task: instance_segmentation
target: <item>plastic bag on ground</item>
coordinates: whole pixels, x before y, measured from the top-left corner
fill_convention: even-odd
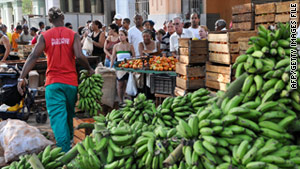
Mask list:
[[[25,154],[37,153],[39,152],[47,146],[52,144],[54,143],[50,141],[45,138],[40,132],[37,128],[29,125],[25,122],[24,121],[8,119],[8,120],[0,122],[0,146],[3,148],[4,152],[4,158],[6,163],[14,160],[18,159],[19,156]]]
[[[136,96],[138,91],[137,90],[136,82],[134,77],[132,73],[129,73],[129,76],[126,88],[126,93],[131,96]]]

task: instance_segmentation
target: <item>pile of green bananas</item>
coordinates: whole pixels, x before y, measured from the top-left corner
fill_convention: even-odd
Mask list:
[[[110,113],[107,116],[107,121],[113,123],[118,123],[121,121],[123,121],[131,125],[136,121],[143,122],[149,124],[151,124],[155,111],[156,113],[156,109],[155,105],[152,100],[146,100],[146,98],[145,94],[141,93],[134,100],[134,101],[129,100],[125,100],[125,102],[126,106],[120,110],[114,110]]]
[[[103,79],[101,75],[99,74],[93,74],[92,76],[88,76],[88,72],[86,70],[82,70],[81,72],[80,70],[80,78],[81,82],[78,87],[79,96],[80,96],[78,105],[76,106],[80,109],[83,110],[87,113],[92,117],[93,116],[98,115],[98,111],[102,111],[102,108],[100,104],[103,93],[102,94]]]
[[[158,106],[155,116],[153,120],[152,124],[156,124],[156,123],[160,125],[170,127],[172,128],[177,125],[180,120],[184,119],[184,120],[188,118],[191,114],[194,114],[201,109],[202,109],[210,103],[212,98],[213,97],[209,96],[210,92],[207,90],[203,88],[202,88],[192,93],[190,93],[185,96],[180,96],[173,98],[170,97],[165,99],[162,104],[163,105]]]
[[[136,164],[137,164],[137,168],[149,168],[156,169],[163,168],[163,162],[168,155],[172,152],[176,146],[180,144],[180,140],[177,136],[177,132],[175,128],[168,130],[167,128],[160,126],[159,126],[153,131],[149,131],[143,132],[134,145],[136,149],[136,154],[135,154],[137,159]]]
[[[38,154],[38,158],[42,164],[45,168],[46,169],[55,169],[59,167],[62,167],[63,165],[62,161],[60,161],[61,157],[62,157],[66,154],[60,150],[63,150],[59,147],[58,147],[51,149],[51,146],[49,145],[43,151]],[[31,169],[33,168],[31,163],[30,162],[31,155],[25,155],[19,157],[19,161],[15,161],[13,162],[8,166],[1,168],[4,169]]]

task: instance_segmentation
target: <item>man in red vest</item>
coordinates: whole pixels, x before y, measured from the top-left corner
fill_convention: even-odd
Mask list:
[[[45,32],[42,32],[34,49],[26,61],[19,79],[18,80],[18,90],[22,96],[24,93],[24,88],[25,84],[24,79],[29,72],[34,66],[39,56],[45,51],[47,57],[46,88],[45,94],[47,110],[49,115],[51,126],[52,127],[57,144],[57,146],[62,147],[63,151],[66,152],[71,149],[71,141],[73,138],[73,121],[75,104],[77,99],[77,92],[78,80],[76,69],[75,59],[77,59],[80,64],[89,71],[89,75],[93,75],[94,71],[90,66],[87,59],[82,53],[81,49],[80,36],[69,28],[64,27],[64,14],[59,8],[53,7],[48,11],[49,20],[55,27]]]

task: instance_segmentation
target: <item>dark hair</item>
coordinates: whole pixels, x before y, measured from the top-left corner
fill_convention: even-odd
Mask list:
[[[119,28],[116,24],[112,24],[108,26],[115,32],[118,33]]]
[[[226,21],[222,19],[220,19],[216,21],[217,25],[217,26],[222,27],[226,27]]]
[[[150,26],[154,26],[156,24],[151,20],[149,20]]]
[[[2,24],[1,26],[2,28],[6,28],[8,27],[4,24]]]
[[[82,26],[78,28],[78,34],[81,35],[82,35],[82,30],[86,27]]]
[[[197,15],[198,19],[200,19],[200,17],[198,13],[196,12],[194,12],[192,13],[190,18],[192,18],[192,15]]]
[[[96,20],[92,22],[93,24],[97,25],[100,30],[102,27],[102,23],[98,20]]]
[[[22,30],[22,26],[21,25],[17,25],[16,30]]]
[[[146,33],[152,36],[152,31],[148,29],[145,30],[141,33],[144,34]]]
[[[87,24],[92,22],[93,21],[89,20],[86,22]]]
[[[31,31],[38,32],[38,29],[34,27],[30,28]]]
[[[163,37],[166,33],[163,29],[159,29],[156,33],[156,34],[159,33],[163,35]]]
[[[143,27],[147,22],[151,25],[150,21],[149,20],[145,20],[142,24]]]
[[[52,28],[50,27],[52,26],[46,26],[45,29],[46,31]]]
[[[124,18],[123,21],[129,24],[131,23],[129,22],[131,22],[129,18]]]
[[[72,25],[70,22],[67,22],[65,25],[65,27],[68,27]]]
[[[122,29],[120,30],[118,31],[120,32],[122,32],[126,35],[124,36],[128,36],[128,34],[126,30]]]
[[[39,22],[39,27],[43,26],[44,24],[44,22]]]
[[[191,22],[188,22],[184,23],[183,29],[184,28],[189,28],[191,26]]]

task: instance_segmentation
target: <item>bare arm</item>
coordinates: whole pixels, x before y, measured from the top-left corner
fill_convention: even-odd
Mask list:
[[[32,68],[34,67],[37,60],[42,54],[45,48],[45,41],[43,35],[40,35],[38,39],[38,41],[30,55],[28,57],[23,67],[20,77],[20,79],[24,79]]]
[[[111,63],[110,67],[112,68],[114,64],[114,62],[116,59],[116,49],[117,45],[114,45],[113,50],[112,57],[109,59],[111,59]]]
[[[104,50],[105,54],[111,58],[112,54],[110,53],[109,52],[106,48],[107,46],[108,41],[110,41],[110,35],[105,41],[104,46]]]
[[[144,43],[140,42],[138,48],[140,56],[140,57],[143,56],[144,48],[143,44]]]
[[[10,46],[9,39],[8,38],[4,36],[3,39],[3,43],[6,50],[3,58],[1,61],[5,61],[9,55],[11,48],[11,44]]]
[[[135,55],[135,50],[133,46],[134,45],[130,45],[130,50],[132,54],[132,58],[133,58],[137,57]]]
[[[94,71],[90,66],[90,64],[89,64],[87,59],[83,54],[81,49],[80,36],[76,33],[74,36],[73,48],[76,59],[80,62],[77,62],[82,65],[84,68],[88,70],[91,75],[92,73],[93,75]]]
[[[157,44],[157,54],[158,56],[161,52],[160,46],[160,42],[155,43]]]
[[[103,32],[102,31],[99,37],[99,42],[95,42],[94,40],[93,44],[97,47],[102,48],[104,47],[105,39],[105,33]]]

